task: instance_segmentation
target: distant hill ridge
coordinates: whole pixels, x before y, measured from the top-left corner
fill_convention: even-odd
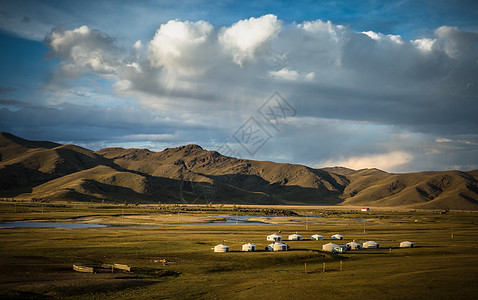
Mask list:
[[[415,208],[476,210],[478,206],[478,170],[466,172],[456,171],[426,172],[395,174],[376,169],[354,170],[342,167],[316,169],[301,165],[241,159],[224,156],[215,151],[208,151],[197,145],[188,145],[156,152],[145,149],[106,148],[95,152],[75,145],[66,145],[45,141],[29,141],[2,131],[0,135],[0,198],[41,199],[47,201],[67,200],[76,201],[95,201],[139,203],[198,203],[318,205],[393,206]]]

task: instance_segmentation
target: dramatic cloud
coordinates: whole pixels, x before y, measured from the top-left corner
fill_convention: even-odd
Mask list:
[[[114,39],[103,33],[98,30],[91,29],[86,26],[82,26],[73,30],[66,30],[59,28],[54,29],[45,39],[45,43],[49,46],[50,50],[49,56],[54,57],[60,57],[64,59],[62,62],[62,71],[69,75],[76,75],[80,73],[95,72],[99,74],[108,74],[115,73],[118,62],[118,54],[122,51],[114,45]]]
[[[436,36],[437,35],[445,53],[450,57],[457,60],[471,60],[475,59],[475,64],[477,57],[478,37],[478,33],[464,32],[460,30],[456,27],[442,26],[435,31]]]
[[[247,20],[242,20],[232,25],[231,27],[223,29],[219,36],[219,41],[227,52],[231,54],[234,62],[239,66],[243,66],[244,62],[249,61],[254,59],[255,54],[262,50],[262,54],[267,54],[267,42],[269,42],[272,37],[278,33],[281,27],[281,22],[277,20],[277,17],[269,14],[258,18],[251,18]]]
[[[452,167],[467,168],[477,164],[478,147],[473,141],[477,140],[478,124],[478,34],[455,27],[441,26],[428,34],[408,40],[400,35],[383,33],[366,28],[356,31],[347,26],[320,20],[286,24],[274,15],[269,14],[259,17],[246,18],[220,27],[206,21],[171,20],[158,25],[147,39],[140,37],[126,43],[113,35],[84,25],[73,29],[55,28],[43,39],[49,50],[48,57],[60,59],[60,68],[51,81],[56,90],[46,98],[51,107],[45,108],[56,122],[70,123],[79,115],[69,106],[61,107],[62,103],[77,103],[80,113],[95,105],[98,114],[91,114],[103,121],[86,125],[92,128],[103,128],[101,140],[109,135],[120,141],[141,143],[146,140],[177,144],[187,141],[219,147],[227,140],[240,150],[241,146],[231,136],[251,117],[263,122],[258,110],[274,91],[279,91],[297,111],[297,115],[282,122],[282,128],[275,128],[266,123],[263,128],[271,132],[271,139],[254,158],[296,162],[312,165],[339,164],[352,168],[375,167],[398,171]],[[4,118],[28,118],[32,108],[23,107],[12,109],[13,101],[1,112]],[[35,125],[34,119],[27,122],[32,129]],[[13,127],[3,120],[4,127]],[[108,122],[117,122],[117,129]],[[72,118],[64,119],[59,112]]]
[[[0,109],[0,128],[5,131],[13,132],[25,138],[46,140],[54,140],[62,142],[80,144],[95,150],[105,147],[123,145],[128,145],[136,147],[146,147],[140,145],[146,145],[152,149],[160,149],[168,145],[173,140],[181,144],[192,143],[196,130],[208,130],[205,126],[196,122],[187,122],[165,118],[159,118],[156,114],[129,106],[107,107],[76,105],[65,103],[48,107],[31,105],[20,101],[4,101],[0,100],[0,106],[16,106],[12,110],[5,108]]]
[[[150,43],[148,48],[150,52],[149,59],[153,68],[164,67],[170,72],[189,73],[202,73],[202,70],[212,64],[215,56],[211,56],[210,45],[213,41],[209,40],[210,35],[213,30],[213,26],[205,21],[191,22],[172,21],[160,26]]]

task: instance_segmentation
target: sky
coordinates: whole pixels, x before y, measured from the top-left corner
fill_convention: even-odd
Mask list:
[[[106,147],[145,148],[156,151],[188,144],[197,144],[206,149],[241,158],[303,164],[314,168],[342,166],[354,169],[375,168],[397,173],[436,170],[478,170],[478,1],[380,1],[372,0],[350,1],[146,1],[0,0],[0,129],[27,139],[72,143],[95,151]]]

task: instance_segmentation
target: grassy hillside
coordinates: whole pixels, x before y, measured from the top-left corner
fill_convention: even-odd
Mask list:
[[[453,171],[394,174],[375,169],[354,170],[341,167],[315,169],[300,165],[241,159],[224,156],[215,151],[208,151],[197,145],[188,145],[156,152],[145,149],[108,148],[95,152],[73,145],[61,145],[56,143],[28,141],[3,132],[0,136],[0,197],[39,198],[46,201],[62,200],[85,201],[122,201],[146,203],[156,202],[179,203],[211,203],[313,205],[398,206],[416,208],[478,210],[478,170],[467,172]]]
[[[373,206],[408,206],[418,208],[451,209],[477,209],[478,200],[478,187],[477,180],[472,176],[466,172],[452,171],[444,172],[426,172],[403,174],[392,174],[381,172],[367,172],[365,176],[363,172],[358,172],[350,176],[351,182],[344,191],[343,197],[345,200],[343,205],[356,205],[365,204]]]

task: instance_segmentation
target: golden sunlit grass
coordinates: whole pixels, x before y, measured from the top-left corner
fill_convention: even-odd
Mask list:
[[[305,217],[279,217],[270,219],[283,220],[286,224],[260,225],[213,225],[86,228],[82,229],[26,228],[0,228],[0,295],[13,298],[78,298],[203,299],[253,299],[269,297],[299,299],[310,298],[369,297],[381,299],[400,299],[405,297],[418,299],[437,298],[472,299],[477,291],[478,248],[476,241],[478,234],[478,213],[450,213],[442,215],[431,212],[378,212],[367,215],[364,234],[363,221],[355,219],[362,214],[343,211],[339,216],[306,219],[314,224],[305,224]],[[134,207],[107,209],[80,207],[79,218],[126,221],[130,224],[148,222],[169,224],[177,220],[178,215],[154,216],[149,209]],[[75,205],[41,214],[36,206],[16,214],[11,206],[0,205],[1,220],[32,220],[46,216],[50,219],[75,218],[79,212]],[[345,235],[345,243],[354,239],[359,242],[374,240],[380,243],[381,248],[349,252],[339,255],[321,252],[322,245],[329,242],[333,233]],[[71,270],[74,263],[92,264],[99,263],[123,263],[133,267],[133,274],[116,273],[82,274]],[[266,252],[262,250],[271,242],[266,241],[266,236],[280,230],[284,239],[296,231],[304,237],[305,241],[285,241],[293,249],[288,252]],[[222,218],[179,214],[180,220],[191,222]],[[232,248],[230,253],[214,253],[211,248],[220,243],[224,243]],[[251,242],[257,245],[258,252],[240,252],[241,244]],[[405,249],[398,248],[399,243],[405,240],[415,241],[417,248]],[[310,236],[316,233],[324,235],[325,241],[309,241]],[[165,265],[157,261],[164,258],[171,262]],[[326,273],[321,272],[325,261]],[[343,271],[338,271],[343,260]]]

